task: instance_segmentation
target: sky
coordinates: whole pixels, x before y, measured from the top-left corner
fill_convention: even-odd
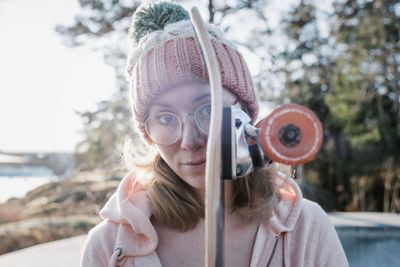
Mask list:
[[[82,127],[81,119],[76,115],[75,111],[94,110],[97,102],[110,98],[115,89],[114,69],[104,63],[102,53],[93,51],[86,47],[75,48],[71,49],[64,46],[60,36],[53,30],[57,24],[70,25],[79,9],[78,0],[0,0],[0,151],[7,152],[72,152],[76,144],[81,138],[79,131]]]

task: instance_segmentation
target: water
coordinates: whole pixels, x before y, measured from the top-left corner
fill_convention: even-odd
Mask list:
[[[9,177],[0,177],[0,204],[6,201],[12,197],[25,197],[26,193],[34,189],[39,186],[49,182],[57,180],[58,178],[54,176],[38,177],[27,176]]]
[[[347,257],[351,267],[373,267],[377,266],[386,267],[396,267],[400,266],[400,227],[389,227],[385,226],[379,227],[357,227],[351,226],[349,227],[337,227],[336,229],[338,233]]]

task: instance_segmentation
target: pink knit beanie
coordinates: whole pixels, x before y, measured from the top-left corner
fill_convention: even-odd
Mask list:
[[[132,90],[132,111],[138,127],[145,140],[150,141],[145,130],[144,124],[153,101],[161,94],[175,86],[195,82],[208,82],[208,76],[204,60],[194,30],[187,13],[181,6],[170,2],[160,2],[141,5],[134,13],[131,34],[132,45],[128,59],[127,74]],[[258,104],[254,91],[251,76],[247,66],[242,56],[233,44],[224,38],[221,31],[213,25],[206,24],[219,64],[223,87],[229,90],[238,97],[242,105],[244,105],[250,116],[254,120],[258,112]]]

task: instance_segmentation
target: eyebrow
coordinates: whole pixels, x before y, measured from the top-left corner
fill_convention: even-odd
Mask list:
[[[204,94],[199,96],[194,99],[195,102],[198,102],[203,99],[211,96],[211,94],[210,93],[206,93]]]
[[[172,105],[168,104],[154,102],[152,105],[152,107],[156,106],[167,107],[172,107]]]

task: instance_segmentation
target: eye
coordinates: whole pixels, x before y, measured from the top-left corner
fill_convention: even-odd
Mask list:
[[[159,113],[155,115],[155,117],[157,121],[160,125],[164,125],[166,126],[176,124],[178,119],[174,114],[170,113]]]
[[[198,109],[197,114],[202,117],[210,117],[211,113],[211,104],[207,104],[203,106],[202,106]]]

